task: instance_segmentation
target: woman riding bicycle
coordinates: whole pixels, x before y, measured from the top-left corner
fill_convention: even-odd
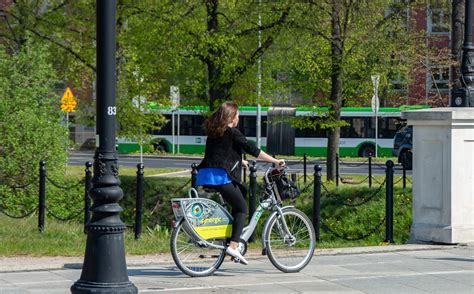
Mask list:
[[[247,140],[245,136],[236,128],[239,121],[239,113],[237,104],[232,102],[224,102],[204,123],[204,128],[207,138],[204,158],[198,167],[197,186],[211,187],[220,193],[226,202],[232,206],[232,215],[234,220],[232,228],[232,233],[229,246],[225,249],[227,254],[239,259],[243,264],[247,265],[248,263],[238,250],[239,240],[244,227],[247,214],[247,207],[245,197],[246,193],[246,189],[241,183],[241,175],[242,165],[248,168],[248,162],[242,159],[242,155],[243,151],[260,159],[281,166],[285,166],[285,161],[281,159],[276,159],[259,149],[253,144]]]

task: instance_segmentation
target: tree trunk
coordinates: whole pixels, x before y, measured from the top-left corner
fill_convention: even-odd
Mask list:
[[[232,84],[221,83],[220,80],[222,72],[222,67],[218,64],[216,64],[216,60],[219,60],[221,54],[211,47],[208,52],[208,57],[205,62],[207,67],[208,75],[208,87],[209,107],[211,111],[215,109],[219,106],[220,102],[228,99],[230,95],[229,91]],[[207,31],[209,36],[213,35],[219,31],[218,14],[218,0],[206,0],[207,20]]]
[[[332,30],[332,38],[331,49],[332,53],[331,78],[331,94],[330,98],[331,102],[330,109],[330,114],[336,121],[340,121],[341,115],[340,115],[342,103],[342,72],[343,50],[343,45],[341,33],[341,24],[340,19],[341,5],[341,1],[334,1],[332,9],[332,18],[331,22]],[[336,155],[339,150],[340,127],[335,127],[328,132],[327,159],[327,181],[334,181],[336,176]]]
[[[222,102],[228,100],[230,96],[230,87],[225,84],[220,84],[216,82],[215,83],[215,79],[219,77],[218,75],[213,76],[209,75],[209,106],[211,111],[217,108]],[[208,66],[208,71],[209,69],[209,64]]]
[[[452,5],[452,14],[451,49],[453,64],[451,67],[451,83],[453,87],[461,87],[460,78],[460,69],[462,53],[463,36],[464,32],[465,6],[465,0],[453,0]]]

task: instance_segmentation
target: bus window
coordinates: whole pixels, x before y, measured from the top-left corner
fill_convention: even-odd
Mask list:
[[[245,136],[250,137],[256,137],[256,117],[254,116],[240,116],[240,120],[238,128]]]
[[[367,118],[361,117],[345,117],[342,119],[348,123],[348,125],[341,127],[341,138],[363,138],[370,137],[371,132],[369,122]]]
[[[204,118],[200,115],[180,115],[180,135],[187,136],[203,136],[205,135],[203,127]]]
[[[193,117],[194,116],[188,115],[180,115],[180,135],[192,135]]]
[[[310,128],[305,128],[303,129],[295,129],[295,137],[300,138],[327,138],[327,130],[319,128],[314,129]]]
[[[382,117],[384,118],[379,118],[378,125],[378,137],[381,138],[394,138],[396,132],[400,124],[399,118],[391,117]]]
[[[196,136],[205,136],[205,134],[203,126],[204,121],[204,117],[200,115],[195,115],[197,116],[192,116],[193,120],[192,126],[192,130],[191,135]]]

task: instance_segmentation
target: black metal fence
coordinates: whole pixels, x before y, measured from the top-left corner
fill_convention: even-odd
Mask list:
[[[371,157],[359,165],[369,162],[369,177],[361,181],[353,182],[349,184],[360,184],[367,180],[372,187],[372,180],[380,185],[367,196],[355,203],[346,201],[325,185],[321,177],[322,167],[318,164],[314,164],[314,175],[310,183],[307,178],[307,166],[309,161],[305,155],[301,160],[293,162],[289,165],[304,163],[303,174],[295,180],[305,183],[300,190],[304,193],[313,188],[313,222],[318,242],[320,238],[321,229],[339,238],[349,240],[358,240],[366,238],[379,230],[385,222],[386,242],[393,242],[393,186],[403,180],[403,187],[406,187],[407,178],[405,169],[403,167],[403,176],[394,184],[394,163],[390,160],[385,163],[385,179],[380,183],[371,173]],[[48,177],[45,162],[41,161],[39,167],[38,190],[38,202],[37,206],[19,215],[8,212],[4,207],[0,206],[0,213],[12,218],[26,218],[38,211],[38,228],[42,233],[45,229],[45,216],[47,215],[61,221],[78,220],[79,216],[83,214],[84,232],[90,219],[91,203],[89,191],[92,187],[92,162],[85,162],[85,177],[78,182],[68,186],[63,185]],[[385,216],[366,233],[356,236],[351,236],[338,232],[321,218],[321,197],[330,198],[342,206],[354,207],[363,205],[380,196],[385,186],[386,207]],[[65,216],[56,214],[47,203],[47,195],[46,182],[59,189],[66,190],[74,189],[84,185],[83,208],[77,210],[68,209],[69,215]],[[138,164],[137,169],[135,187],[135,209],[134,224],[127,227],[134,227],[135,239],[139,239],[142,232],[143,199],[144,191],[147,182],[144,176],[144,164]],[[257,200],[257,167],[254,160],[250,167],[248,194],[249,194],[249,217],[253,214],[256,208]],[[186,186],[197,187],[197,164],[191,164],[191,178],[168,195],[182,196],[182,191]],[[32,188],[33,182],[26,185],[9,187],[13,190]],[[157,203],[151,213],[162,207]],[[259,168],[266,168],[270,164],[261,164]],[[159,191],[151,191],[158,196]],[[79,207],[78,203],[70,206]]]
[[[320,230],[321,228],[326,232],[338,238],[353,241],[364,239],[379,231],[385,222],[385,238],[384,242],[393,243],[393,202],[394,188],[393,173],[394,163],[390,160],[386,162],[385,180],[378,187],[364,198],[356,202],[349,202],[326,187],[321,179],[321,166],[316,165],[314,174],[315,180],[313,199],[313,224],[315,228],[317,241],[320,241]],[[350,236],[342,232],[338,232],[327,223],[322,220],[321,215],[321,198],[322,196],[330,198],[340,205],[343,206],[355,207],[363,205],[379,197],[385,187],[385,217],[380,219],[368,232],[355,236]]]

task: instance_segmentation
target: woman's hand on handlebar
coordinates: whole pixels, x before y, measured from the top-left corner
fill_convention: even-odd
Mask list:
[[[286,165],[285,160],[283,159],[276,159],[276,161],[275,163],[278,167],[282,168],[280,167],[285,167]]]

